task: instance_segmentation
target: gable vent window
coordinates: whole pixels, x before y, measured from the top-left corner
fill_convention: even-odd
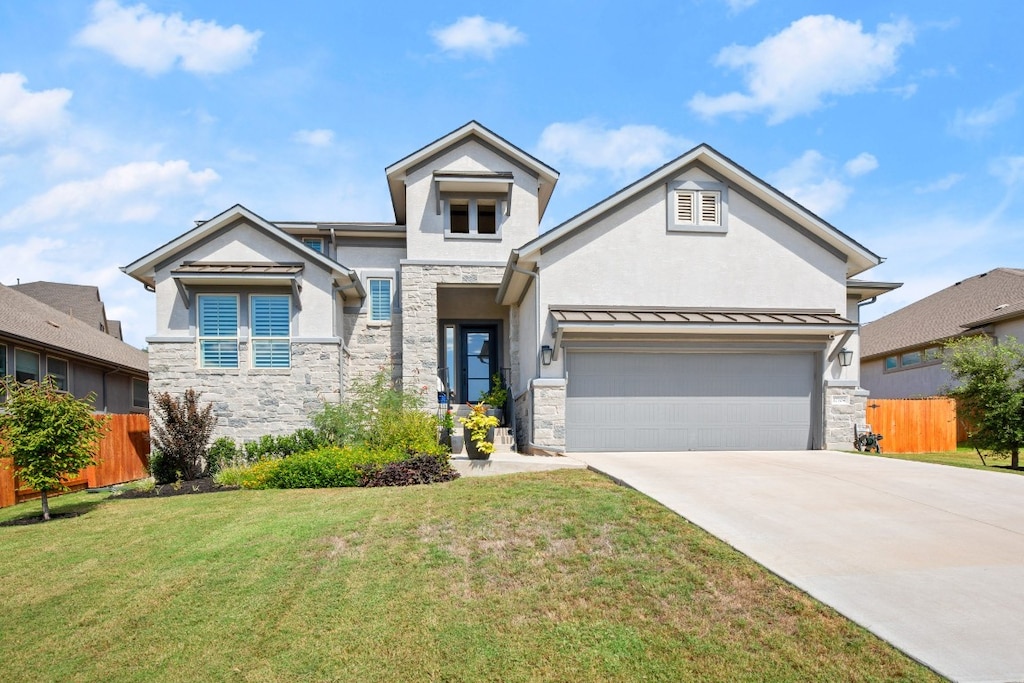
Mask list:
[[[669,208],[667,218],[669,231],[688,232],[726,233],[728,212],[726,186],[720,183],[700,181],[678,181],[668,185],[667,204]]]
[[[495,197],[482,196],[469,198],[455,197],[446,197],[444,201],[445,237],[476,237],[489,238],[500,237],[500,229],[504,216],[505,200]]]
[[[317,252],[323,254],[325,253],[324,246],[324,242],[323,238],[317,237],[303,237],[302,240],[303,244]]]

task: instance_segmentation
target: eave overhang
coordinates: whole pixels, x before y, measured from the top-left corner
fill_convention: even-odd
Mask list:
[[[847,292],[849,296],[857,298],[859,302],[863,302],[902,287],[903,283],[869,281],[863,281],[850,278],[847,282]]]

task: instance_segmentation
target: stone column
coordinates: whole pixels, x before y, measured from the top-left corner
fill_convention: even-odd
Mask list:
[[[866,409],[869,392],[859,387],[853,382],[837,381],[833,380],[826,384],[824,392],[824,419],[823,430],[825,439],[824,448],[831,450],[853,450],[854,426],[866,424]]]

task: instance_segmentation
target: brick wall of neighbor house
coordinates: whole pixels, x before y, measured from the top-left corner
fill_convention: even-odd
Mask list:
[[[188,340],[182,343],[170,342],[151,342],[149,346],[151,379],[150,392],[167,392],[180,398],[189,387],[202,392],[201,403],[212,403],[214,414],[219,418],[213,437],[227,436],[241,442],[256,439],[265,434],[282,435],[309,426],[309,415],[319,409],[325,401],[337,401],[341,384],[340,343],[292,343],[292,368],[279,370],[221,369],[196,369],[196,342]],[[240,358],[247,358],[247,343],[240,343]]]
[[[395,310],[390,325],[370,325],[368,315],[365,311],[358,314],[347,312],[344,317],[346,344],[348,348],[344,386],[346,393],[350,390],[354,380],[368,380],[379,371],[390,368],[394,379],[402,379],[402,337],[403,331],[402,316]]]
[[[829,450],[853,450],[854,425],[865,425],[868,391],[852,386],[826,386],[824,400],[824,424],[825,448]]]
[[[439,284],[466,284],[499,285],[504,272],[504,266],[472,265],[433,265],[403,264],[401,272],[401,291],[403,330],[402,341],[402,371],[403,387],[416,390],[427,385],[427,410],[433,411],[437,409],[436,393],[438,358],[437,288]]]
[[[534,427],[533,442],[536,446],[546,447],[559,450],[565,450],[565,422],[566,384],[565,380],[555,379],[534,380],[533,395]]]

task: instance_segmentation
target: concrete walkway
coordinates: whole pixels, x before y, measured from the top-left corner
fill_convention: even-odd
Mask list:
[[[556,456],[531,456],[510,452],[495,452],[486,460],[471,460],[465,455],[452,456],[451,461],[454,468],[463,476],[481,476],[527,472],[536,472],[560,469],[582,469],[588,467],[582,461],[568,457]]]
[[[645,493],[950,679],[975,682],[1024,681],[1024,476],[933,465],[834,452],[708,452],[604,454],[572,454],[593,468]]]

